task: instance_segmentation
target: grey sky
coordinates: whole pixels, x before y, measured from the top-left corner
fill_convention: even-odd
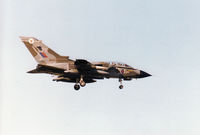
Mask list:
[[[70,134],[71,135],[131,135],[135,134],[140,135],[200,135],[200,87],[199,83],[200,79],[200,64],[199,60],[200,56],[200,19],[199,15],[200,11],[200,1],[196,0],[150,0],[99,0],[28,0],[5,0],[3,4],[3,23],[0,23],[3,28],[3,38],[1,48],[1,104],[0,133],[3,135],[45,135],[43,134],[53,135],[57,134],[62,135]],[[101,80],[93,84],[89,84],[78,92],[73,90],[73,84],[52,82],[52,76],[43,74],[37,75],[28,74],[25,72],[35,68],[36,63],[28,51],[20,40],[18,36],[33,36],[41,40],[52,49],[62,55],[68,55],[71,59],[82,58],[91,61],[118,61],[126,63],[134,67],[151,73],[153,76],[145,79],[123,82],[126,87],[122,90],[118,89],[118,80]]]

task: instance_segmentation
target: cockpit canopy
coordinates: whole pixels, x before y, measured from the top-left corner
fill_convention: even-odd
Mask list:
[[[134,69],[132,67],[124,63],[118,62],[92,62],[93,65],[98,66],[112,67],[114,66],[115,67],[128,68]]]
[[[124,63],[118,62],[109,62],[110,65],[120,67],[132,68],[132,67]]]

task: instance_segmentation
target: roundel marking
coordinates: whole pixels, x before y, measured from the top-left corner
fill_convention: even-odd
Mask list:
[[[34,43],[34,39],[30,38],[29,41],[30,44],[33,44]]]
[[[121,73],[124,74],[124,69],[123,70],[122,68]]]

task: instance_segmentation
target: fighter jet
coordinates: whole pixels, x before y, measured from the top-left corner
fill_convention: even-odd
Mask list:
[[[119,79],[120,84],[118,88],[123,89],[122,80],[126,81],[129,80],[148,77],[151,76],[150,74],[145,72],[141,70],[136,69],[126,64],[114,62],[87,62],[89,61],[83,59],[79,59],[73,60],[68,57],[70,56],[62,56],[57,53],[45,45],[42,41],[37,39],[33,37],[20,37],[22,42],[23,42],[34,58],[38,64],[35,69],[31,70],[26,73],[42,73],[51,74],[56,76],[57,77],[52,80],[55,81],[68,82],[75,83],[74,88],[75,90],[79,90],[81,85],[81,87],[83,87],[88,83],[92,83],[96,82],[97,79],[111,78],[115,78]]]

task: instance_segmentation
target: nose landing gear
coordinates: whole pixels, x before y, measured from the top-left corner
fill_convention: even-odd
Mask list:
[[[120,84],[119,89],[123,89],[123,85],[121,85]]]
[[[120,84],[119,89],[123,89],[122,81],[121,77],[119,80]]]

